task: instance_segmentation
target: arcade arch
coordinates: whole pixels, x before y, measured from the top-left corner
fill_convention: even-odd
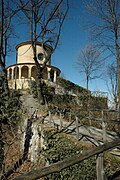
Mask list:
[[[23,66],[21,69],[21,78],[28,78],[28,74],[29,70],[28,66]]]

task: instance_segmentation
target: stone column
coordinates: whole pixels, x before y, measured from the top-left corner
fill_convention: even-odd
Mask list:
[[[19,67],[19,75],[18,79],[21,79],[21,68],[23,67],[19,66],[18,69]]]
[[[28,74],[28,78],[31,78],[31,66],[28,66],[29,69]]]
[[[56,70],[55,72],[54,70],[54,82],[56,82],[57,74]]]
[[[7,77],[8,81],[10,79],[9,75],[10,77],[9,69],[7,69]]]
[[[16,73],[20,73],[18,71],[18,66],[16,65],[14,69],[14,78],[17,79],[18,79],[18,74]]]
[[[12,67],[11,78],[13,81],[14,77],[14,67]]]
[[[47,67],[48,76],[48,80],[50,80],[50,74],[51,68]]]

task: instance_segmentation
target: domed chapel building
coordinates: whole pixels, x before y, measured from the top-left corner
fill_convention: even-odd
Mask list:
[[[7,71],[8,83],[10,89],[28,89],[31,83],[31,81],[35,81],[36,79],[36,66],[33,57],[35,56],[33,55],[32,42],[30,41],[26,41],[28,42],[23,42],[17,45],[16,48],[16,64],[14,64],[10,66],[7,67]],[[57,76],[59,76],[61,71],[58,68],[51,65],[51,58],[47,63],[47,64],[43,72],[43,79],[46,81],[50,81],[54,83],[56,82]],[[37,59],[41,66],[42,66],[45,60],[44,54],[46,53],[47,54],[52,52],[52,48],[51,46],[46,44],[44,52],[43,51],[42,43],[40,42],[36,42]]]

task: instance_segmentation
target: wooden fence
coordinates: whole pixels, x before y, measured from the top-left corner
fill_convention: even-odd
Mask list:
[[[97,110],[93,112],[92,110],[88,110],[90,111],[88,112],[83,115],[83,112],[81,116],[75,116],[72,120],[71,115],[71,113],[68,120],[64,119],[64,114],[60,113],[54,114],[49,111],[49,115],[47,119],[47,121],[50,125],[50,126],[54,127],[59,130],[62,130],[68,133],[72,133],[75,135],[76,132],[76,137],[81,140],[81,136],[93,139],[95,139],[95,134],[101,137],[97,138],[102,142],[104,142],[112,140],[117,137],[117,133],[119,122],[117,118],[116,120],[116,113],[114,116],[115,118],[112,120],[106,119],[110,116],[108,116],[108,111],[104,110],[100,111]],[[85,132],[81,132],[83,131],[81,129],[87,130]],[[90,131],[92,131],[91,135],[90,136]],[[97,132],[94,133],[94,130],[95,131]],[[96,113],[97,111],[97,115]],[[93,136],[92,135],[93,132]]]
[[[53,114],[49,111],[49,116],[44,120],[51,126],[62,132],[70,133],[76,136],[77,139],[79,140],[83,139],[84,141],[85,139],[91,143],[92,143],[98,146],[108,141],[111,141],[118,137],[116,132],[110,130],[111,124],[113,124],[114,130],[117,130],[119,124],[118,113],[118,112],[111,111],[105,110],[89,110],[88,112],[83,115],[83,113],[80,114],[82,114],[81,117],[79,112],[79,116],[75,116],[73,120],[72,121],[72,116],[70,113],[69,118],[66,122],[64,119],[64,114],[61,113]],[[97,180],[106,180],[106,178],[104,170],[104,153],[100,153],[102,154],[99,154],[96,160],[96,166]],[[120,149],[117,149],[117,153],[119,152],[120,154]],[[112,114],[112,118],[110,115]],[[109,128],[108,126],[109,124]]]
[[[54,113],[50,111],[45,116],[39,117],[38,116],[38,109],[37,109],[32,113],[32,117],[39,118],[40,118],[42,123],[47,123],[52,127],[56,128],[59,132],[62,132],[69,133],[75,136],[79,141],[82,140],[86,142],[91,143],[98,146],[103,143],[111,141],[117,138],[119,138],[117,134],[118,131],[119,133],[119,127],[120,123],[119,118],[119,112],[115,111],[103,110],[94,110],[90,109],[87,111],[80,110],[79,113],[75,114],[69,113],[69,114],[66,119],[66,115],[64,110],[64,112],[54,112]],[[106,180],[106,177],[104,169],[104,153],[102,153],[97,156],[96,161],[96,168],[97,180]],[[117,149],[110,151],[115,154],[120,155],[120,148],[115,148]]]

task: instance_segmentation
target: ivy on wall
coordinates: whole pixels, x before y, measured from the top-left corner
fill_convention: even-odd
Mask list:
[[[65,90],[70,91],[71,91],[72,89],[73,93],[77,94],[78,93],[85,93],[88,91],[86,89],[76,84],[75,84],[68,80],[66,80],[62,78],[58,77],[57,80],[57,84],[63,87]],[[90,94],[90,91],[89,92]]]

